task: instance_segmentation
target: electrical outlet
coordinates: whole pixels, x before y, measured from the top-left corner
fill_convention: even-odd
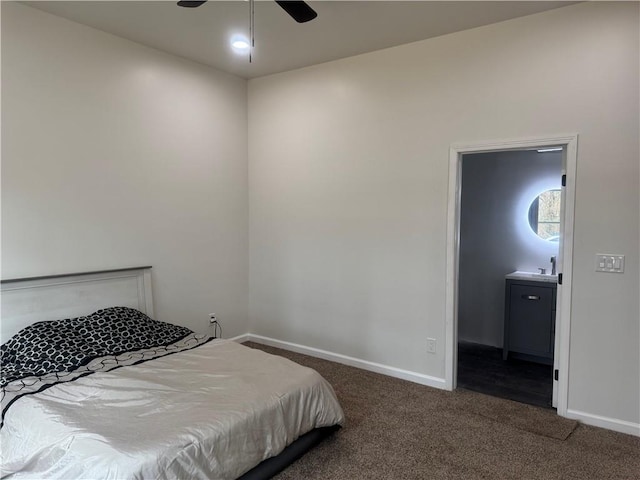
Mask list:
[[[432,338],[427,338],[427,352],[430,353],[436,353],[436,339]]]
[[[215,313],[210,313],[209,316],[209,323],[213,324],[217,322],[217,317]]]

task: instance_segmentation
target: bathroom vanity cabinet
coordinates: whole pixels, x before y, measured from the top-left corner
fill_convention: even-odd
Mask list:
[[[557,277],[552,275],[538,275],[525,272],[514,272],[506,276],[504,336],[503,343],[503,357],[505,361],[509,356],[539,363],[548,364],[553,364],[556,306]]]

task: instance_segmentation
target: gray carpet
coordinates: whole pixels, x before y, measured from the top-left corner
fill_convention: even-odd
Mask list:
[[[582,480],[640,479],[640,438],[583,425],[557,416],[554,411],[516,403],[461,389],[448,392],[315,358],[247,342],[248,346],[283,356],[316,370],[332,384],[346,414],[346,422],[343,428],[274,478],[278,480],[353,479],[576,479]]]

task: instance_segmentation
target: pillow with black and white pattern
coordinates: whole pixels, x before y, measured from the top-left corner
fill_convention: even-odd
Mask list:
[[[138,310],[126,307],[113,307],[99,310],[88,316],[62,320],[37,322],[23,329],[0,347],[0,362],[2,366],[0,386],[4,387],[8,383],[14,380],[31,376],[41,376],[48,373],[68,371],[86,364],[95,358],[107,355],[117,355],[131,351],[169,345],[193,333],[190,329],[152,319]]]

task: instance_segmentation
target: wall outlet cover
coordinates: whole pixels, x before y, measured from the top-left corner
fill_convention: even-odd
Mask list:
[[[596,272],[615,273],[624,273],[624,266],[625,256],[617,254],[602,254],[598,253],[596,256],[596,263],[595,270]]]

